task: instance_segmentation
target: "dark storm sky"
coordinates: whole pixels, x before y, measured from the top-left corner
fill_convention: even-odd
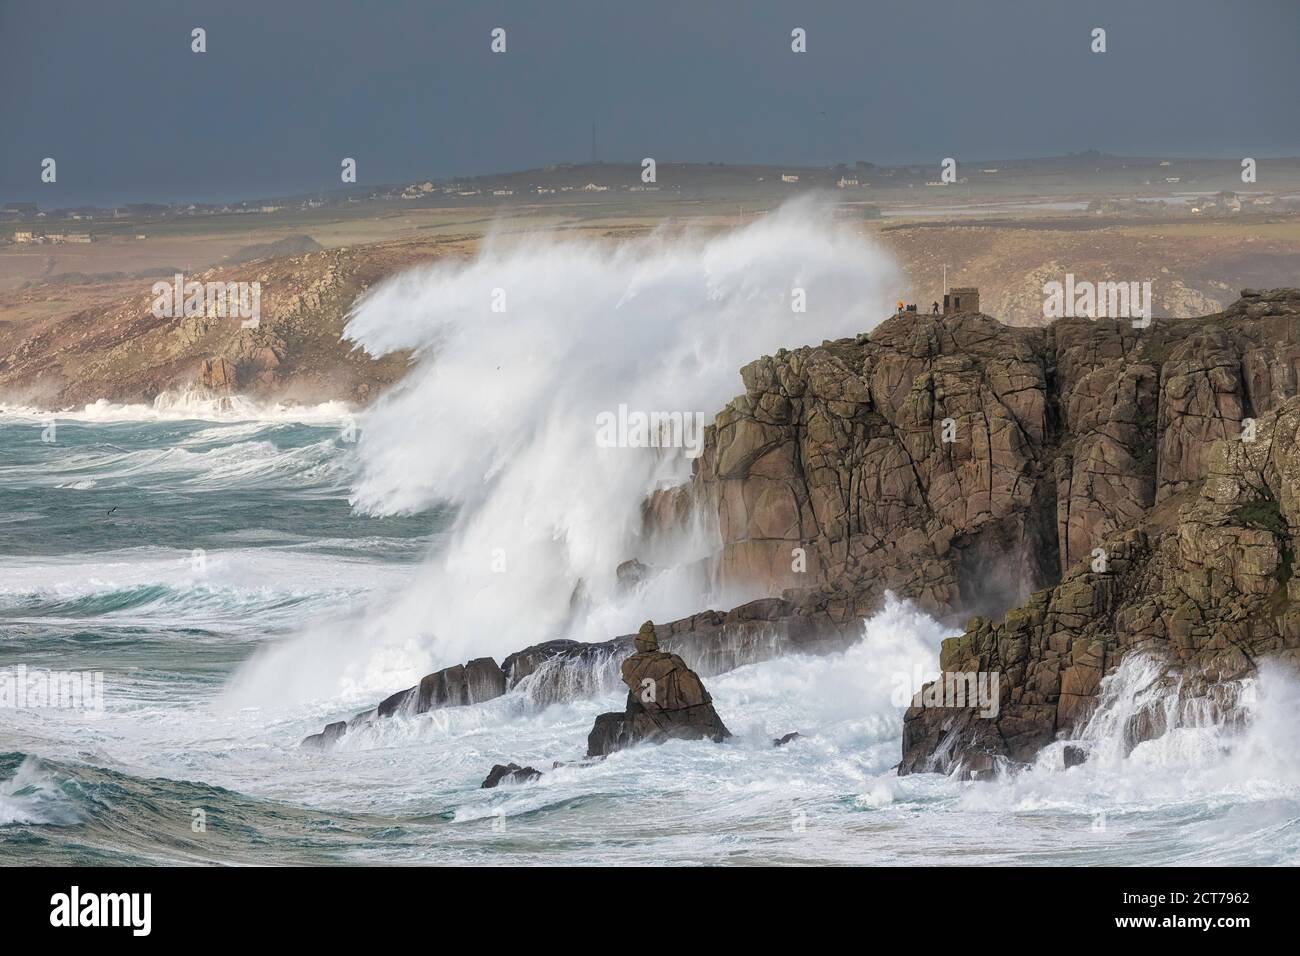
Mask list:
[[[1296,0],[933,0],[765,2],[761,0],[426,0],[202,2],[134,0],[0,0],[0,201],[38,201],[47,208],[72,204],[246,198],[338,187],[340,159],[356,157],[360,182],[374,184],[523,168],[590,158],[590,123],[598,122],[601,159],[822,164],[845,161],[930,162],[1050,155],[1091,148],[1132,155],[1271,156],[1300,154],[1300,5]],[[58,162],[58,183],[39,183],[40,160],[49,155]],[[1098,25],[1108,30],[1108,53],[1090,53],[1090,30]],[[208,29],[208,53],[190,53],[190,30]],[[489,52],[489,32],[507,29],[508,53]],[[808,53],[791,53],[790,30],[807,29]]]

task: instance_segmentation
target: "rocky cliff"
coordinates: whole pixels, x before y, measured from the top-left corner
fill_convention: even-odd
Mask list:
[[[341,338],[349,310],[360,294],[390,274],[436,256],[438,250],[419,245],[387,243],[230,264],[183,276],[186,282],[258,284],[260,317],[256,327],[244,327],[239,318],[155,316],[153,282],[174,282],[173,273],[121,283],[134,291],[127,297],[38,322],[0,323],[0,391],[8,401],[54,409],[75,408],[100,399],[129,403],[151,403],[163,392],[188,393],[211,399],[233,396],[304,401],[339,399],[363,403],[406,372],[406,354],[374,359]]]
[[[813,653],[841,649],[860,635],[859,620],[877,608],[888,589],[951,621],[975,613],[962,636],[944,643],[943,670],[999,675],[996,715],[982,716],[980,708],[915,706],[906,713],[901,771],[990,773],[999,761],[1026,761],[1048,742],[1070,736],[1094,710],[1101,679],[1135,648],[1168,665],[1171,692],[1199,713],[1232,710],[1234,680],[1252,673],[1265,655],[1300,663],[1300,588],[1291,579],[1300,521],[1300,289],[1242,293],[1224,313],[1193,319],[1158,319],[1145,329],[1114,320],[1065,319],[1046,329],[1011,328],[981,314],[893,317],[869,335],[764,356],[741,370],[745,391],[717,416],[689,484],[656,494],[645,506],[648,540],[703,517],[716,531],[715,572],[719,585],[763,590],[772,597],[723,613],[709,611],[656,629],[659,645],[705,675],[792,651]],[[542,698],[611,688],[612,666],[632,651],[630,635],[595,646],[557,640],[511,656],[490,684],[499,693],[516,686]],[[1134,741],[1163,732],[1176,709],[1146,714],[1128,730]],[[406,707],[429,696],[413,688],[400,696]]]
[[[1129,527],[1154,506],[1202,480],[1214,441],[1239,436],[1244,419],[1270,411],[1298,390],[1300,291],[1248,292],[1225,313],[1200,319],[1158,320],[1145,330],[1114,320],[1063,320],[1046,329],[1010,328],[982,314],[893,317],[869,335],[781,353],[754,361],[741,372],[747,390],[717,417],[689,489],[664,492],[646,510],[653,531],[698,507],[717,522],[719,576],[724,583],[759,582],[771,593],[823,604],[839,620],[869,612],[888,588],[939,614],[1004,609],[1058,579],[1112,531]]]
[[[1296,661],[1300,625],[1291,570],[1300,524],[1296,500],[1300,291],[1244,292],[1225,313],[1200,319],[1162,320],[1143,330],[1117,321],[1066,320],[1044,330],[1010,329],[983,315],[893,318],[871,335],[763,358],[743,370],[747,391],[719,416],[689,495],[717,518],[722,580],[760,580],[800,604],[824,607],[837,620],[870,612],[886,587],[942,615],[975,611],[1000,620],[977,618],[943,650],[944,672],[1000,674],[1001,712],[990,720],[974,708],[913,708],[907,715],[901,770],[989,772],[999,757],[1025,761],[1046,743],[1076,731],[1093,710],[1100,681],[1134,647],[1166,662],[1185,711],[1231,710],[1233,680],[1250,674],[1266,653]],[[1162,710],[1125,730],[1134,741],[1162,733],[1169,718]],[[791,558],[806,552],[806,571]]]
[[[1025,762],[1052,740],[1076,738],[1096,706],[1100,682],[1128,653],[1140,651],[1166,667],[1167,699],[1134,715],[1122,730],[1129,745],[1159,736],[1179,722],[1233,719],[1241,679],[1251,676],[1266,657],[1300,668],[1300,582],[1292,575],[1300,529],[1300,398],[1291,398],[1259,417],[1247,441],[1236,433],[1213,442],[1198,478],[1182,478],[1185,488],[1123,528],[1096,537],[1096,556],[1071,566],[1060,584],[1041,591],[997,621],[972,620],[961,637],[945,642],[940,665],[945,673],[997,673],[1004,679],[997,715],[987,720],[972,708],[914,706],[906,713],[901,771],[933,770],[981,775],[994,771],[1002,760]]]

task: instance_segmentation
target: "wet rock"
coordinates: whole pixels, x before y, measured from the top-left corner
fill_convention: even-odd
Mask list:
[[[790,732],[779,738],[773,740],[773,746],[778,747],[783,746],[803,736],[797,732]]]
[[[576,656],[582,653],[590,646],[574,640],[560,639],[533,645],[507,656],[502,663],[502,669],[507,679],[508,686],[515,687],[525,678],[535,673],[544,664],[557,658],[563,659]]]
[[[699,677],[677,655],[660,651],[653,623],[648,621],[640,629],[634,641],[636,652],[621,664],[621,677],[629,691],[624,713],[601,714],[597,719],[589,736],[588,757],[601,756],[639,743],[660,743],[673,739],[722,741],[731,735],[712,706],[712,700]]]
[[[1088,754],[1083,748],[1072,745],[1068,745],[1063,748],[1063,756],[1064,766],[1067,770],[1072,767],[1084,764],[1087,760]]]
[[[589,734],[587,757],[602,757],[631,745],[632,741],[627,729],[624,712],[612,712],[598,715]]]
[[[981,781],[987,781],[995,779],[997,775],[996,761],[992,755],[985,753],[974,753],[966,756],[960,763],[958,774],[962,779]]]
[[[632,589],[650,577],[653,571],[639,560],[630,560],[622,563],[616,568],[616,577],[621,587],[625,589]]]
[[[1076,737],[1099,705],[1103,683],[1132,652],[1150,658],[1158,676],[1148,683],[1150,699],[1133,710],[1119,730],[1125,750],[1161,736],[1187,721],[1237,721],[1242,715],[1237,687],[1266,659],[1300,671],[1300,593],[1292,566],[1300,543],[1300,397],[1290,397],[1272,411],[1258,415],[1252,440],[1230,433],[1195,455],[1178,459],[1190,470],[1179,474],[1190,484],[1127,528],[1099,538],[1105,570],[1086,559],[1074,564],[1059,584],[1039,592],[998,620],[973,620],[962,635],[943,643],[939,665],[944,672],[997,672],[1000,676],[1000,707],[988,720],[971,708],[912,707],[905,713],[901,773],[962,771],[974,753],[1023,762],[1055,739]],[[1063,755],[1068,766],[1087,754],[1069,746]]]
[[[330,747],[347,732],[347,722],[339,721],[327,725],[322,732],[308,737],[301,742],[301,746],[318,749],[326,749]]]
[[[668,624],[655,626],[655,635],[661,650],[679,655],[692,670],[705,677],[726,672],[740,666],[792,654],[825,654],[845,650],[861,637],[860,620],[836,621],[835,598],[817,594],[800,594],[796,599],[766,598],[752,601],[726,612],[708,611]]]
[[[456,665],[425,676],[417,686],[390,696],[377,707],[377,715],[382,718],[400,712],[410,716],[445,707],[470,705],[499,697],[506,692],[506,677],[492,658],[480,658],[463,665]]]
[[[531,767],[523,767],[514,763],[503,765],[494,765],[481,785],[480,789],[494,788],[500,785],[511,785],[531,782],[538,779],[542,776],[541,772]]]
[[[419,684],[391,695],[373,709],[357,715],[343,726],[348,729],[399,714],[411,716],[446,707],[469,705],[501,697],[507,690],[506,675],[492,658],[479,658],[462,665],[446,668],[424,677]]]
[[[667,624],[651,625],[649,632],[624,635],[597,644],[561,639],[533,645],[506,657],[500,667],[488,657],[427,675],[419,685],[392,694],[373,709],[358,715],[349,722],[350,728],[398,714],[411,715],[442,707],[482,702],[512,691],[523,693],[534,706],[596,696],[622,684],[620,661],[635,651],[638,638],[644,648],[653,645],[683,660],[690,671],[706,676],[791,653],[818,654],[844,650],[861,636],[859,621],[838,623],[832,619],[827,600],[816,596],[807,602],[765,597],[724,612],[708,610]]]
[[[554,641],[535,646],[507,657],[504,668],[510,688],[526,697],[534,706],[543,707],[553,703],[587,698],[606,693],[618,686],[617,661],[631,650],[631,636],[598,643],[583,643],[567,640]]]
[[[199,385],[214,392],[227,393],[237,388],[238,384],[235,367],[224,358],[219,358],[203,360],[197,379]]]

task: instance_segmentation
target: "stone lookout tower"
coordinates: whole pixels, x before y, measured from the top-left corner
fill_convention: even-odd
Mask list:
[[[944,294],[943,301],[943,314],[963,312],[979,312],[979,290],[975,287],[957,287]]]

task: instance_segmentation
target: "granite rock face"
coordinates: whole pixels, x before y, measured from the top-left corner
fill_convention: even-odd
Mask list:
[[[1222,314],[1199,319],[1159,319],[1143,330],[1119,320],[1064,319],[1045,329],[1011,328],[981,314],[893,316],[869,335],[788,351],[754,361],[741,371],[746,390],[716,417],[689,487],[661,492],[646,505],[646,522],[652,532],[698,511],[717,524],[717,579],[806,602],[810,593],[835,621],[848,621],[875,610],[886,588],[939,615],[1001,612],[1056,581],[1106,535],[1134,524],[1152,507],[1202,479],[1213,442],[1240,434],[1244,418],[1261,415],[1298,391],[1300,289],[1251,292]]]
[[[660,743],[674,739],[721,741],[731,736],[712,704],[712,700],[699,677],[677,655],[660,651],[653,623],[646,621],[635,639],[635,653],[621,663],[621,677],[629,691],[624,712],[599,715],[589,736],[587,757],[599,757],[630,746],[645,743]]]
[[[480,658],[426,675],[416,686],[394,694],[380,703],[376,710],[379,717],[390,716],[395,713],[414,715],[443,707],[473,704],[499,697],[506,692],[505,674],[492,658]]]
[[[1075,739],[1095,710],[1102,681],[1129,652],[1147,655],[1163,668],[1173,700],[1138,712],[1123,729],[1126,747],[1159,736],[1183,719],[1231,719],[1236,716],[1238,680],[1252,676],[1265,658],[1300,669],[1300,582],[1292,573],[1300,537],[1300,397],[1258,418],[1253,439],[1220,438],[1205,455],[1205,476],[1126,529],[1098,539],[1106,562],[1081,561],[1060,581],[996,621],[972,620],[961,637],[944,642],[940,664],[944,672],[996,672],[1003,676],[997,717],[986,720],[973,709],[910,707],[905,718],[901,773],[927,770],[985,775],[1003,762],[1026,762],[1054,739]]]
[[[1157,319],[1144,329],[1119,320],[1064,319],[1047,328],[1011,328],[981,314],[894,316],[866,335],[761,357],[741,370],[745,391],[716,416],[689,483],[654,493],[642,509],[647,541],[701,519],[717,536],[710,569],[719,588],[769,595],[726,611],[706,611],[651,628],[656,649],[647,651],[645,632],[591,644],[552,639],[510,655],[500,667],[486,659],[438,672],[344,725],[307,739],[323,747],[362,722],[519,692],[541,704],[629,687],[628,708],[598,717],[588,745],[594,755],[670,732],[669,711],[703,707],[682,723],[703,737],[726,735],[699,678],[782,655],[841,651],[862,636],[861,622],[891,591],[950,622],[977,615],[942,651],[943,670],[999,674],[997,716],[966,708],[916,706],[906,713],[901,769],[990,774],[1001,761],[1027,761],[1045,745],[1075,733],[1095,710],[1102,681],[1135,649],[1165,663],[1180,700],[1231,712],[1233,680],[1252,674],[1263,656],[1296,662],[1298,592],[1290,573],[1300,526],[1296,399],[1300,377],[1300,289],[1249,291],[1221,314],[1193,319]],[[618,576],[631,589],[651,573],[649,556],[628,554]],[[1133,740],[1162,733],[1167,718],[1153,713],[1133,723]],[[637,687],[647,677],[671,693],[652,708],[638,701]]]
[[[1300,289],[1250,291],[1218,316],[1157,320],[1144,329],[1119,320],[1066,319],[1046,329],[1011,329],[983,315],[893,317],[870,335],[767,356],[742,370],[747,391],[717,417],[689,488],[664,492],[645,509],[651,530],[695,509],[717,520],[719,581],[761,587],[843,624],[874,611],[887,588],[940,616],[981,614],[944,652],[944,671],[999,671],[1003,704],[997,719],[981,718],[975,709],[909,712],[900,768],[991,773],[997,758],[1025,761],[1046,744],[1074,732],[1095,708],[1100,683],[1134,647],[1169,660],[1179,698],[1231,712],[1231,681],[1254,672],[1258,653],[1291,659],[1295,647],[1289,579],[1296,522],[1273,513],[1284,492],[1248,475],[1271,413],[1290,415],[1300,373]],[[1154,714],[1133,728],[1134,739],[1163,731]],[[1226,484],[1239,489],[1230,505],[1205,496]],[[1272,454],[1294,463],[1297,452],[1288,437]],[[1233,454],[1245,456],[1225,478]]]
[[[1042,543],[1053,538],[1047,446],[1053,435],[1049,339],[1045,331],[1010,329],[985,316],[971,313],[945,317],[893,317],[871,335],[785,352],[753,362],[741,372],[747,391],[724,410],[709,430],[690,492],[695,503],[716,518],[719,538],[718,574],[722,583],[761,587],[774,594],[788,588],[823,592],[836,619],[847,620],[871,612],[887,589],[912,598],[925,609],[945,613],[965,603],[961,588],[971,569],[999,560],[1016,595],[1021,576],[1039,584],[1053,573],[1054,562],[1042,563]]]

